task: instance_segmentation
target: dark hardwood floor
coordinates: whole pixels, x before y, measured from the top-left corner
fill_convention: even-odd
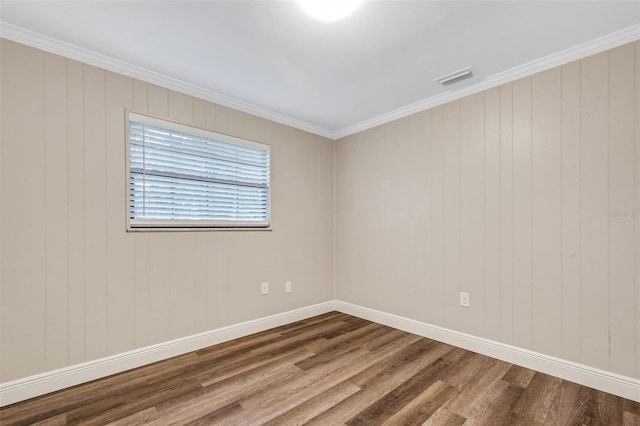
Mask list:
[[[256,334],[3,408],[0,412],[1,425],[66,424],[101,425],[175,424],[276,425],[472,425],[640,425],[640,404],[524,368],[344,314],[334,312]]]

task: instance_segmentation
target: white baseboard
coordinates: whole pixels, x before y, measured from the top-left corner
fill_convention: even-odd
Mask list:
[[[31,376],[0,384],[0,406],[4,406],[128,370],[241,337],[335,310],[469,350],[507,362],[515,364],[632,400],[640,402],[640,380],[628,377],[517,347],[387,313],[340,301],[330,301],[245,322],[91,361]]]
[[[166,359],[234,339],[329,312],[335,310],[335,304],[332,300],[318,304],[213,330],[99,359],[31,376],[0,384],[0,407],[11,404],[121,372]]]
[[[635,401],[640,402],[640,380],[539,353],[525,349],[417,321],[399,316],[340,301],[335,301],[335,309],[341,312],[442,342],[547,374]]]

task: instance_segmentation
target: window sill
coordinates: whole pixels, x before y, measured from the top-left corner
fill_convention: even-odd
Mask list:
[[[195,227],[133,227],[125,229],[128,233],[147,232],[216,232],[223,231],[221,232],[238,231],[242,232],[261,231],[272,231],[272,227],[205,227],[201,228]]]

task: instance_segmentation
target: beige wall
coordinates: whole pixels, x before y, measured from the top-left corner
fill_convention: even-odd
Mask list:
[[[639,209],[640,135],[640,44],[636,42],[342,139],[336,143],[336,298],[350,302],[634,377],[640,377]],[[458,307],[459,291],[471,292],[471,308]]]
[[[0,376],[1,382],[332,299],[335,298],[640,378],[640,227],[638,223],[640,204],[640,43],[628,45],[478,94],[338,141],[335,146],[335,254],[333,247],[333,143],[327,139],[2,39],[1,43],[0,244]],[[124,108],[172,119],[272,145],[273,232],[225,232],[125,233]],[[472,308],[458,308],[458,291],[470,291]],[[259,282],[270,281],[272,294],[260,296]],[[294,293],[283,294],[284,280],[293,280]]]
[[[6,381],[195,333],[333,299],[333,141],[123,76],[8,41],[1,40],[1,97],[0,212],[0,382]],[[125,108],[184,122],[272,145],[272,205],[273,231],[125,233]],[[260,281],[271,282],[271,295],[260,296]],[[294,292],[284,294],[284,281],[293,280]]]

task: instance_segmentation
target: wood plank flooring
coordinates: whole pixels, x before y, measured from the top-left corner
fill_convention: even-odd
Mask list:
[[[640,404],[524,368],[337,312],[327,314],[266,331],[3,408],[0,412],[0,425],[62,425],[67,424],[112,425],[209,425],[401,425],[640,425]]]

